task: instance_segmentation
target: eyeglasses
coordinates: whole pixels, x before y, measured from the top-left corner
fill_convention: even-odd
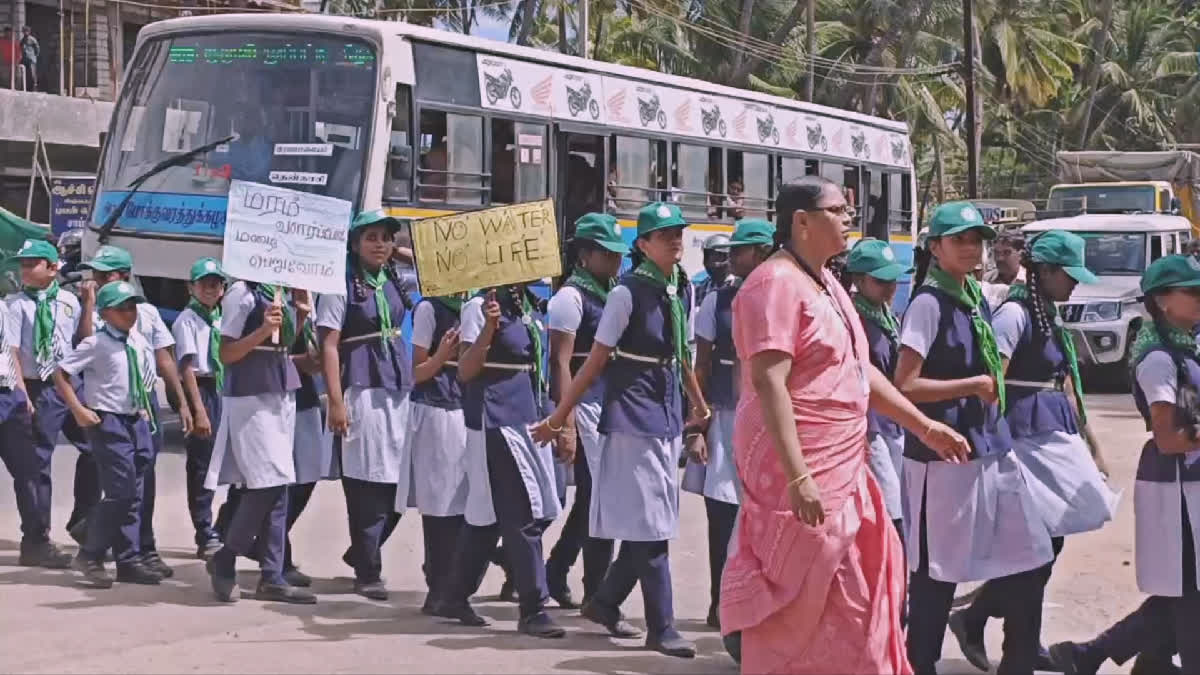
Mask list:
[[[843,204],[825,207],[817,207],[812,209],[808,209],[809,212],[813,212],[824,211],[836,216],[849,215],[853,217],[856,213],[855,209],[848,203],[841,203]]]

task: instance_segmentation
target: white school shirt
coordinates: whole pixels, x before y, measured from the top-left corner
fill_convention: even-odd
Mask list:
[[[254,309],[256,301],[253,293],[244,282],[236,282],[228,288],[222,300],[222,317],[220,331],[222,336],[240,340],[247,320]]]
[[[627,328],[633,309],[633,301],[631,291],[625,285],[619,285],[610,291],[595,336],[595,341],[608,347],[615,347]],[[694,310],[688,313],[686,331],[687,338],[689,342],[694,339],[693,320],[696,314]]]
[[[316,327],[336,331],[342,331],[345,317],[347,299],[345,295],[323,295],[318,299],[317,308]]]
[[[583,300],[578,289],[571,286],[564,286],[553,295],[548,304],[547,311],[547,318],[549,329],[572,335],[576,333],[582,322],[583,312]]]
[[[414,347],[420,347],[428,351],[434,348],[433,341],[433,336],[436,326],[436,320],[435,311],[431,300],[422,300],[415,308],[412,320],[411,343]]]
[[[134,327],[151,346],[155,350],[167,348],[174,346],[176,342],[171,332],[167,327],[156,307],[146,302],[137,303],[137,317]],[[104,323],[97,309],[93,315],[93,327],[96,332],[103,328]]]
[[[59,363],[59,368],[69,375],[83,375],[83,400],[94,410],[120,414],[135,414],[139,410],[129,386],[129,365],[124,342],[114,337],[106,330],[101,330],[80,342],[76,349]],[[154,350],[143,336],[135,329],[130,331],[128,340],[138,354],[143,382],[151,383],[156,375],[155,369]]]
[[[0,387],[16,388],[16,375],[12,358],[10,342],[8,338],[8,316],[9,312],[7,303],[0,301]]]
[[[1157,403],[1166,403],[1175,406],[1177,399],[1177,369],[1174,361],[1168,353],[1160,350],[1146,355],[1135,369],[1135,377],[1145,396],[1148,406]],[[1200,449],[1185,454],[1185,463],[1189,466],[1200,460]]]
[[[921,294],[910,303],[905,311],[903,318],[900,337],[900,344],[910,348],[923,358],[927,357],[930,347],[936,338],[940,316],[940,307],[936,298],[931,294]]]
[[[175,360],[181,369],[190,360],[196,376],[208,376],[213,374],[210,358],[210,342],[212,329],[202,317],[189,307],[184,309],[177,317],[171,329],[175,342]],[[221,319],[217,317],[214,321],[215,328],[219,331],[221,326]]]
[[[35,355],[34,326],[37,303],[22,291],[9,295],[7,299],[8,315],[6,331],[11,347],[17,347],[24,378],[39,379],[39,369]],[[72,344],[81,314],[81,308],[78,300],[74,295],[60,289],[51,308],[54,321],[53,342],[53,355],[59,359],[72,352]]]
[[[717,292],[709,292],[705,296],[696,314],[694,328],[696,336],[710,343],[715,343],[717,330],[716,325],[716,314]]]
[[[1006,302],[993,314],[992,325],[1000,355],[1004,358],[1011,358],[1021,339],[1022,335],[1031,321],[1027,308],[1019,302]]]

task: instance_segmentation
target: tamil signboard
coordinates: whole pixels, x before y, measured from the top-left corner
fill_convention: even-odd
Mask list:
[[[97,179],[93,175],[82,177],[53,177],[50,181],[50,222],[52,233],[57,236],[71,229],[81,228],[86,226]]]

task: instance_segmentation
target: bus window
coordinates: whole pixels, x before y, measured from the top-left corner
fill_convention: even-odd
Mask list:
[[[841,186],[846,177],[846,166],[832,162],[822,162],[820,165],[820,176]]]
[[[726,187],[724,179],[724,150],[717,148],[710,148],[708,160],[708,207],[705,215],[710,218],[723,218],[723,208],[726,198]]]
[[[869,187],[869,192],[866,196],[866,211],[863,222],[865,229],[864,236],[887,240],[888,224],[889,199],[888,192],[888,175],[878,171],[863,171],[864,181]]]
[[[736,151],[727,151],[728,174],[730,182],[728,199],[730,208],[727,216],[733,219],[750,218],[769,218],[768,214],[771,209],[771,179],[770,160],[769,155]]]
[[[559,136],[558,151],[562,153],[558,164],[560,180],[556,189],[560,202],[565,225],[565,238],[573,234],[575,221],[586,213],[604,211],[604,170],[606,137],[580,134],[564,134]]]
[[[709,147],[674,143],[674,162],[670,191],[672,200],[678,202],[685,217],[692,218],[703,218],[708,215],[710,199],[709,191],[710,181],[709,172],[711,167]]]
[[[621,136],[613,136],[608,181],[608,206],[610,211],[621,212],[635,212],[647,203],[659,200],[659,187],[665,187],[665,175],[660,174],[659,167],[664,165],[665,146],[663,142],[640,138]]]
[[[779,157],[780,166],[779,175],[781,185],[809,174],[807,166],[809,162],[801,158],[787,157]]]
[[[805,175],[819,175],[819,168],[820,164],[818,160],[805,160]]]
[[[409,201],[411,197],[412,163],[411,118],[411,99],[410,87],[405,84],[397,84],[396,89],[395,116],[393,116],[388,155],[387,171],[384,186],[384,199],[390,200]]]
[[[888,174],[888,227],[889,233],[905,234],[909,233],[911,208],[911,179],[909,174],[894,174]]]
[[[495,204],[507,204],[538,200],[546,197],[548,192],[546,147],[545,140],[546,130],[544,125],[518,122],[498,118],[492,120],[492,177],[491,202]]]
[[[418,200],[425,202],[442,202],[467,205],[482,205],[489,187],[484,169],[483,121],[482,117],[432,110],[422,110],[420,116],[420,158],[418,172]]]
[[[853,222],[853,228],[860,233],[863,231],[863,218],[866,201],[862,193],[860,179],[860,167],[854,166],[845,166],[841,182],[845,191],[847,202],[853,206],[855,211]]]

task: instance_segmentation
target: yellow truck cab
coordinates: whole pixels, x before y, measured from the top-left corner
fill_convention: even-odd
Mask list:
[[[1171,150],[1154,152],[1097,151],[1061,152],[1056,155],[1056,177],[1059,182],[1050,189],[1045,214],[1057,216],[1131,213],[1173,215],[1182,216],[1190,222],[1195,234],[1200,235],[1200,155],[1189,151]]]

